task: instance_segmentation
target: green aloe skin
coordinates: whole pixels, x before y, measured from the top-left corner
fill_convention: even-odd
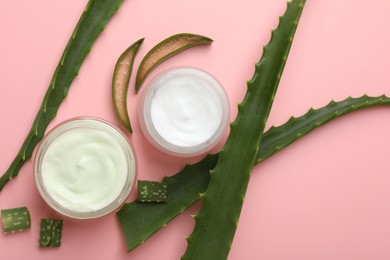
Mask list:
[[[77,75],[82,63],[87,55],[90,51],[95,41],[103,30],[110,19],[119,8],[124,0],[90,0],[87,5],[64,51],[55,71],[51,82],[44,97],[43,101],[30,130],[20,150],[7,170],[0,178],[0,192],[8,182],[13,178],[17,176],[20,169],[26,161],[31,158],[34,149],[37,144],[44,136],[47,126],[56,115],[60,105],[67,95],[71,84],[73,80]]]

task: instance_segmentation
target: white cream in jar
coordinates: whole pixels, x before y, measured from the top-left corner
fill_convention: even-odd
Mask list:
[[[218,81],[212,76],[204,71],[198,69],[186,67],[172,69],[164,72],[159,75],[149,83],[142,97],[139,110],[139,118],[141,127],[148,140],[159,149],[171,155],[185,157],[194,156],[208,151],[220,140],[228,123],[229,115],[229,105],[226,93]]]
[[[83,118],[66,122],[53,130],[46,136],[38,149],[35,161],[35,176],[39,191],[49,205],[62,214],[76,218],[96,218],[110,213],[123,203],[133,186],[136,172],[136,166],[133,151],[123,134],[111,125],[101,120],[89,118]]]

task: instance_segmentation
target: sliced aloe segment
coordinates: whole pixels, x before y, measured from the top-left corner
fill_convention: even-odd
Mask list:
[[[181,33],[172,36],[164,40],[151,49],[146,55],[141,62],[137,72],[135,89],[136,93],[138,92],[149,73],[159,64],[171,57],[193,46],[207,44],[208,44],[214,41],[207,37],[201,35],[185,33]]]
[[[40,233],[39,246],[42,247],[60,247],[61,245],[62,233],[63,224],[63,220],[53,219],[41,219],[40,226]]]
[[[139,180],[138,183],[138,195],[137,200],[141,202],[165,202],[167,199],[167,183],[163,182],[149,181],[143,181]]]
[[[115,66],[112,83],[112,94],[115,112],[120,121],[125,128],[131,133],[132,129],[127,109],[127,97],[128,87],[135,57],[144,39],[142,38],[134,43],[123,52],[120,56]]]
[[[30,228],[31,226],[31,221],[29,212],[27,208],[28,207],[19,207],[21,208],[17,208],[5,209],[1,210],[1,216],[3,228],[4,233],[7,233],[25,230]]]

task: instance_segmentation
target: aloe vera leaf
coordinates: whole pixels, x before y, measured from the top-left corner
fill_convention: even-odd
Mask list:
[[[164,182],[149,181],[145,181],[139,180],[138,183],[138,193],[137,200],[141,202],[165,202],[167,199],[167,184]]]
[[[206,191],[201,197],[202,205],[198,213],[195,217],[195,226],[193,232],[187,239],[188,244],[187,249],[182,259],[207,259],[218,260],[227,259],[238,223],[247,187],[263,133],[287,58],[298,23],[306,0],[294,0],[289,2],[285,14],[281,17],[277,29],[273,31],[269,44],[265,47],[261,60],[256,64],[253,78],[247,83],[248,87],[243,101],[239,104],[237,117],[231,125],[230,134],[220,154],[216,167],[210,171],[210,181]],[[259,120],[252,121],[254,115],[259,115]]]
[[[127,106],[127,97],[128,87],[132,71],[134,61],[135,57],[138,52],[140,47],[144,40],[143,38],[134,43],[123,52],[120,56],[115,66],[113,77],[112,86],[112,93],[114,108],[116,114],[123,126],[132,134],[132,129],[128,113]]]
[[[62,233],[63,224],[63,220],[55,219],[41,219],[40,226],[40,230],[39,247],[60,247],[61,245]]]
[[[117,214],[126,242],[128,251],[130,252],[190,206],[200,199],[199,194],[205,192],[209,182],[209,170],[214,169],[218,158],[218,154],[213,154],[206,157],[201,161],[193,165],[188,165],[178,173],[164,179],[168,187],[169,200],[163,204],[150,204],[140,203],[136,201],[130,203],[126,203]],[[284,124],[279,126],[270,128],[263,136],[260,143],[261,148],[256,155],[256,163],[260,163],[310,132],[331,121],[342,116],[358,110],[380,105],[390,105],[390,98],[385,96],[371,97],[365,95],[358,98],[352,98],[350,97],[343,101],[337,102],[332,101],[326,106],[319,109],[311,109],[305,115],[295,118],[293,117]]]
[[[10,180],[18,175],[20,169],[23,165],[25,161],[31,158],[34,149],[38,142],[43,138],[46,129],[48,125],[55,116],[61,103],[66,97],[73,79],[77,76],[81,65],[87,55],[90,51],[94,42],[105,27],[109,20],[119,8],[123,0],[89,0],[89,1],[79,21],[78,22],[57,66],[40,108],[36,116],[32,126],[21,148],[13,161],[7,170],[0,178],[0,192]]]
[[[31,226],[31,221],[29,212],[27,208],[28,207],[18,207],[20,208],[2,209],[1,212],[2,224],[4,233],[7,233],[25,230],[30,228]]]
[[[292,143],[296,140],[322,125],[334,119],[353,111],[379,105],[386,105],[390,104],[390,99],[384,95],[376,97],[370,97],[366,95],[358,98],[349,97],[341,102],[332,101],[326,106],[316,110],[312,108],[304,115],[297,118],[291,117],[287,123],[277,127],[271,127],[265,134],[261,144],[262,149],[258,152],[256,160],[257,162],[261,162],[280,150]]]
[[[224,172],[223,176],[230,176],[232,183],[248,183],[245,179],[235,177],[234,172],[239,170],[247,173],[247,180],[249,180],[249,174],[254,163],[260,137],[265,125],[277,87],[290,47],[297,23],[295,23],[299,17],[304,2],[293,2],[288,9],[290,11],[282,21],[287,21],[279,29],[273,32],[271,44],[264,48],[263,58],[256,66],[256,72],[254,78],[248,84],[248,92],[242,104],[239,105],[239,115],[236,120],[232,125],[231,132],[222,154],[228,154],[223,159],[226,163],[216,167],[216,172]],[[236,203],[227,202],[233,206],[231,211],[220,214],[230,216],[237,212],[237,208],[241,208],[242,202],[236,200]],[[262,114],[262,118],[253,124],[251,115]],[[225,236],[225,230],[222,228],[215,232],[217,240],[219,236]],[[243,185],[243,191],[236,187],[238,194],[245,191],[247,185]],[[244,159],[241,153],[243,150],[249,152]],[[213,219],[216,225],[220,220],[218,216]],[[129,249],[138,243],[133,243],[128,243]],[[236,150],[231,147],[244,147],[245,148]],[[239,134],[243,139],[237,142]],[[235,228],[232,228],[233,232],[230,234],[232,239]],[[274,75],[267,75],[270,70]],[[220,183],[224,184],[225,180],[221,179]],[[215,206],[217,207],[219,203],[214,201]],[[232,220],[233,227],[236,220]],[[220,191],[224,189],[222,184]],[[121,218],[121,211],[118,216]],[[241,159],[237,163],[237,158]],[[200,215],[202,217],[202,209]],[[191,246],[191,239],[189,242]]]
[[[172,36],[160,42],[147,53],[141,62],[137,71],[135,89],[137,94],[146,78],[155,67],[164,61],[173,56],[180,53],[189,48],[194,46],[212,43],[214,41],[207,37],[201,35],[185,33],[181,33]]]

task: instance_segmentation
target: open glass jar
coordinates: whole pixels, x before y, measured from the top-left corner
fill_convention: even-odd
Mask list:
[[[58,212],[69,217],[79,219],[89,219],[101,217],[114,211],[123,204],[134,186],[137,169],[136,159],[131,145],[121,131],[109,123],[100,119],[88,117],[81,117],[66,121],[58,125],[46,135],[38,147],[34,160],[34,171],[35,179],[39,192],[48,205]]]
[[[139,104],[139,122],[142,130],[147,139],[158,149],[172,156],[185,157],[191,157],[205,153],[215,146],[222,137],[229,121],[229,104],[227,95],[221,84],[210,74],[200,69],[189,67],[175,67],[159,74],[154,78],[150,82],[142,94],[141,101]]]

